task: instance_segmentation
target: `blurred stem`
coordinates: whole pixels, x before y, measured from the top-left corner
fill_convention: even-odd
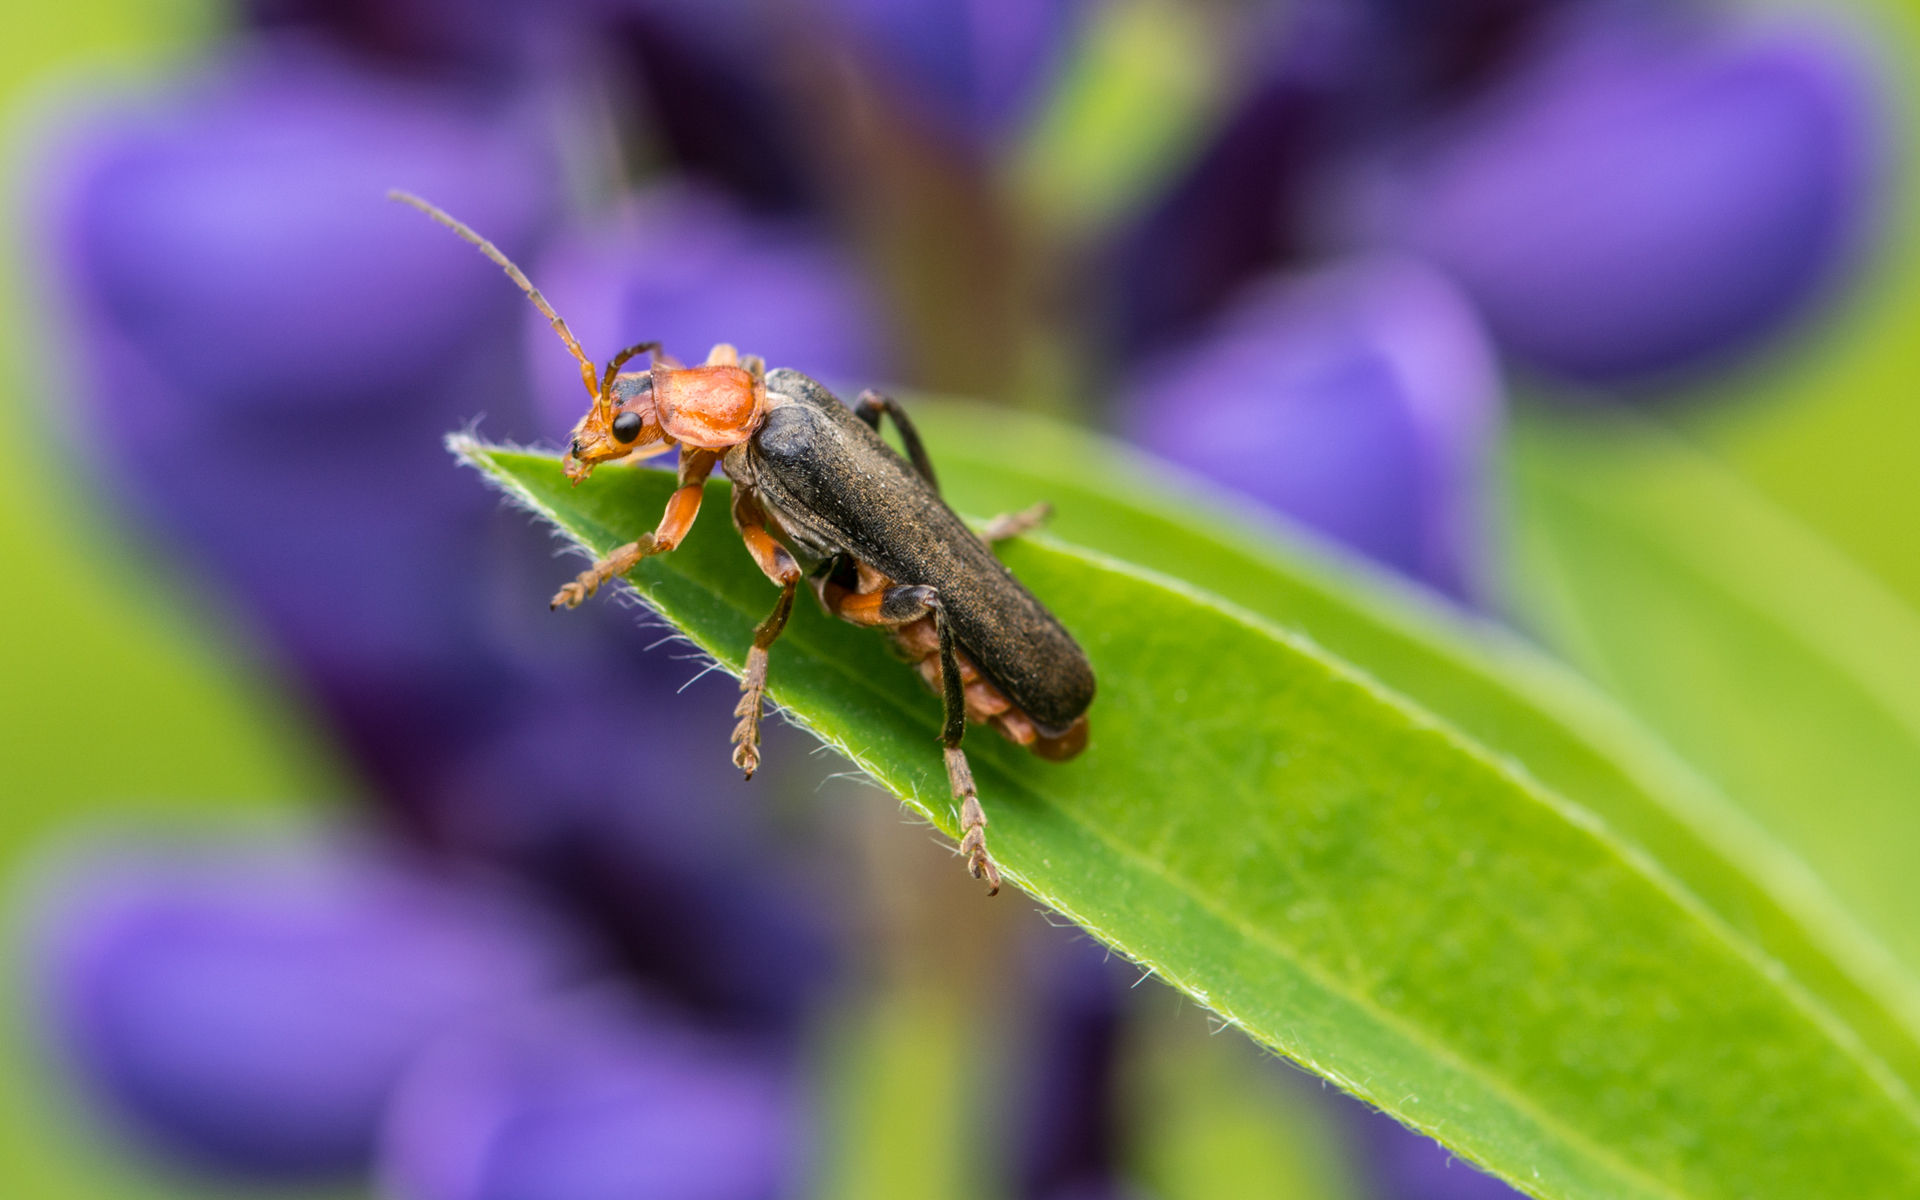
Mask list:
[[[1219,107],[1226,79],[1223,44],[1205,13],[1171,0],[1122,0],[1099,9],[1028,136],[1000,163],[995,150],[934,127],[865,72],[858,60],[810,29],[795,29],[787,83],[802,112],[822,190],[890,298],[904,384],[924,390],[970,395],[1070,418],[1090,408],[1088,389],[1102,374],[1087,363],[1103,306],[1096,259],[1104,235],[1170,175]]]
[[[1007,167],[1008,184],[1030,222],[1046,239],[1079,240],[1112,227],[1164,185],[1204,142],[1204,131],[1221,109],[1227,80],[1232,79],[1218,32],[1225,22],[1210,20],[1205,6],[1166,0],[1117,0],[1098,9],[1041,116]]]
[[[813,34],[802,34],[789,81],[806,116],[799,124],[811,137],[823,191],[886,290],[908,385],[1005,401],[1016,392],[1021,332],[1016,240],[982,163],[966,147],[931,135],[865,77],[851,57]]]
[[[967,1135],[967,1082],[966,1025],[951,998],[929,988],[889,992],[874,998],[840,1037],[830,1095],[833,1126],[827,1132],[828,1157],[817,1196],[829,1200],[957,1200],[982,1194],[969,1166],[970,1159],[992,1160],[971,1148]]]
[[[1158,1200],[1350,1200],[1359,1195],[1333,1107],[1311,1093],[1325,1084],[1284,1067],[1235,1030],[1214,1030],[1211,1017],[1164,990],[1155,999],[1155,1018],[1135,1021],[1136,1038],[1123,1067],[1123,1089],[1132,1111],[1131,1168]]]
[[[829,1105],[824,1158],[813,1194],[826,1200],[988,1200],[1005,1192],[1004,1152],[989,1116],[994,1069],[1004,1054],[1003,980],[1014,976],[1010,952],[1018,921],[1032,915],[1012,891],[991,901],[929,827],[904,820],[896,801],[862,785],[838,809],[842,843],[857,866],[846,898],[858,946],[866,948],[865,982],[849,985],[859,999],[829,1044]]]

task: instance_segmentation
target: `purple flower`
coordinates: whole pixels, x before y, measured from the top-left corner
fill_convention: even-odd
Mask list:
[[[868,70],[890,95],[901,99],[936,126],[987,143],[1012,133],[1033,109],[1046,84],[1063,63],[1088,4],[1086,0],[827,0],[827,8]]]
[[[1246,76],[1223,88],[1233,103],[1187,164],[1112,249],[1117,298],[1113,319],[1117,348],[1129,357],[1189,334],[1250,282],[1271,271],[1301,263],[1340,222],[1322,211],[1355,157],[1414,122],[1429,121],[1502,72],[1528,44],[1528,33],[1565,0],[1313,0],[1307,4],[1272,6],[1250,19],[1237,60]]]
[[[645,1196],[653,1200],[767,1200],[790,1190],[800,1168],[798,1096],[785,1066],[704,1036],[615,989],[608,988],[533,1004],[468,1024],[444,1036],[409,1072],[387,1122],[382,1141],[380,1176],[386,1193],[400,1200],[603,1200]]]
[[[1125,428],[1136,442],[1263,502],[1393,568],[1463,599],[1477,598],[1486,533],[1483,490],[1487,461],[1499,422],[1500,391],[1495,366],[1471,309],[1444,277],[1411,259],[1379,257],[1354,260],[1306,277],[1275,279],[1241,297],[1207,337],[1140,370],[1125,410]]]
[[[318,701],[376,785],[392,797],[418,796],[432,765],[421,745],[480,735],[497,717],[506,665],[475,653],[483,614],[447,602],[446,592],[484,574],[484,533],[496,504],[448,466],[440,437],[482,411],[512,420],[525,406],[514,334],[523,302],[474,251],[383,196],[391,185],[423,190],[486,228],[511,252],[523,250],[548,218],[546,147],[515,111],[474,106],[453,93],[385,82],[308,46],[273,43],[239,52],[195,87],[151,110],[100,115],[70,144],[44,205],[55,265],[76,309],[71,359],[85,369],[75,440],[120,460],[124,499],[183,560],[209,572],[233,594]]]
[[[1424,255],[1455,276],[1479,306],[1494,336],[1516,359],[1545,373],[1585,383],[1630,384],[1696,371],[1751,350],[1799,316],[1834,285],[1862,245],[1880,148],[1878,101],[1863,57],[1831,28],[1803,23],[1747,32],[1607,19],[1574,24],[1526,71],[1468,116],[1436,133],[1382,184],[1373,221],[1376,236]]]
[[[1458,102],[1494,80],[1527,50],[1540,27],[1582,0],[1362,0],[1372,27],[1364,64],[1371,104],[1390,120],[1405,120]]]
[[[537,263],[536,280],[591,353],[605,357],[632,341],[659,340],[672,355],[690,363],[702,361],[713,344],[725,341],[765,358],[770,366],[788,366],[829,381],[872,382],[887,372],[878,304],[852,266],[805,225],[792,220],[749,217],[716,194],[684,187],[665,187],[641,195],[598,227],[560,239]],[[543,427],[552,437],[564,435],[586,409],[577,366],[543,319],[529,308],[525,323],[529,359],[536,365]]]
[[[385,1104],[406,1063],[430,1037],[456,1018],[526,997],[560,982],[574,956],[549,920],[509,893],[435,872],[360,844],[227,844],[169,851],[156,846],[78,856],[41,898],[40,959],[49,1012],[63,1049],[91,1087],[146,1139],[209,1168],[286,1179],[345,1175],[367,1169]]]
[[[411,186],[442,202],[522,258],[548,222],[547,150],[512,110],[472,109],[455,93],[380,83],[329,56],[266,46],[152,116],[101,117],[51,193],[56,265],[77,302],[75,361],[90,366],[80,432],[111,429],[129,509],[232,597],[331,727],[377,799],[416,841],[527,873],[568,906],[610,926],[607,934],[660,989],[719,1017],[791,1030],[830,958],[747,788],[728,764],[729,682],[718,677],[686,697],[674,692],[696,669],[665,652],[647,656],[632,613],[612,603],[556,618],[544,604],[569,567],[553,558],[550,540],[447,459],[442,436],[486,413],[488,433],[529,439],[537,432],[520,324],[532,306],[470,246],[383,195],[389,185]],[[766,257],[781,265],[764,279],[801,303],[798,326],[815,329],[827,304],[781,241]]]
[[[567,6],[516,0],[243,0],[239,7],[248,24],[256,28],[319,34],[372,62],[459,77],[476,84],[498,83],[501,76],[529,66],[548,29]]]
[[[160,382],[232,417],[316,406],[339,409],[391,402],[404,390],[434,385],[454,357],[471,352],[476,331],[507,307],[484,261],[452,238],[422,238],[419,215],[384,201],[385,190],[399,186],[428,195],[491,234],[509,253],[522,252],[552,212],[552,166],[537,114],[376,75],[307,43],[258,44],[233,56],[187,92],[158,109],[105,116],[74,140],[58,203],[64,250],[82,294]]]
[[[1019,1195],[1039,1200],[1126,1195],[1116,1174],[1125,1161],[1118,1082],[1128,984],[1137,981],[1137,972],[1083,933],[1044,927],[1035,930],[1026,955],[1032,1006],[1023,1043],[1011,1060],[1018,1064],[1007,1089],[1010,1140],[1019,1170]]]
[[[760,211],[796,212],[818,202],[818,144],[806,135],[794,93],[794,34],[814,16],[789,4],[749,0],[584,0],[601,27],[591,35],[618,58],[608,82],[627,119],[648,129],[650,143],[670,159],[673,173],[720,190]]]
[[[1117,351],[1131,358],[1189,334],[1252,281],[1303,253],[1305,212],[1329,157],[1350,136],[1356,110],[1355,63],[1369,48],[1358,13],[1350,3],[1313,4],[1260,21],[1248,39],[1258,48],[1244,57],[1255,69],[1240,85],[1237,100],[1191,161],[1115,244],[1111,268],[1116,286],[1112,318]]]

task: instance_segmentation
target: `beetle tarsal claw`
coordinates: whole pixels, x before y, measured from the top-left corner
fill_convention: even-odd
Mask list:
[[[756,744],[757,739],[748,728],[749,721],[744,721],[735,730],[733,738],[736,745],[732,758],[733,765],[742,771],[746,779],[751,779],[758,768],[760,759]]]

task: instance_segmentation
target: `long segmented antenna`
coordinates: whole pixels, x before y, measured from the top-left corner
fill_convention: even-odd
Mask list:
[[[608,403],[610,393],[604,393],[598,383],[598,374],[592,360],[585,354],[567,325],[523,272],[488,240],[437,206],[413,194],[396,189],[387,192],[387,198],[413,207],[474,245],[493,262],[502,267],[547,319],[581,365],[583,382],[595,402]]]

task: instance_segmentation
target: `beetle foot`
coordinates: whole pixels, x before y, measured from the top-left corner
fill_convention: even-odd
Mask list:
[[[997,895],[1001,882],[1000,871],[985,845],[984,828],[987,822],[983,811],[976,797],[970,797],[961,809],[963,836],[960,845],[961,852],[966,858],[968,871],[975,879],[983,879],[988,883],[988,896]]]
[[[733,714],[741,719],[731,735],[734,745],[733,762],[750,780],[760,764],[759,745],[759,727],[763,713],[765,683],[769,655],[766,649],[756,645],[749,650],[747,663],[741,684],[742,696]]]
[[[950,781],[955,797],[960,800],[961,854],[965,857],[969,873],[976,879],[983,879],[988,885],[988,896],[996,895],[1001,885],[1001,876],[997,865],[986,848],[984,831],[988,821],[978,800],[969,765],[963,751],[957,746],[949,746],[945,752]]]
[[[626,544],[600,559],[561,588],[550,601],[550,611],[561,607],[574,608],[596,593],[601,585],[633,569],[636,564],[649,555],[657,552],[654,534],[645,534],[634,542]],[[662,543],[658,550],[672,549],[672,545]]]
[[[733,764],[743,772],[745,778],[750,780],[760,765],[757,728],[758,714],[746,715],[733,731],[732,740],[735,745],[732,757]]]
[[[550,612],[563,607],[570,609],[577,607],[597,591],[598,580],[593,577],[593,572],[589,571],[562,586],[550,602]]]

